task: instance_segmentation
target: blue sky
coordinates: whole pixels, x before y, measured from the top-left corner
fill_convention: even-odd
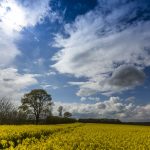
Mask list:
[[[64,111],[68,110],[78,117],[101,117],[118,118],[124,120],[136,120],[141,121],[149,120],[150,108],[149,98],[150,82],[150,28],[150,1],[148,0],[93,0],[38,0],[37,1],[31,0],[0,0],[0,87],[1,85],[0,97],[7,96],[12,98],[14,103],[18,104],[22,95],[34,88],[43,88],[49,92],[52,96],[55,104],[53,113],[57,114],[57,108],[60,104],[64,107]]]

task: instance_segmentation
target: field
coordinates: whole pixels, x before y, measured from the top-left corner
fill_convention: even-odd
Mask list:
[[[150,150],[150,127],[146,126],[124,125],[99,124],[98,124],[70,124],[66,125],[37,125],[39,126],[31,125],[8,126],[10,125],[0,126],[0,149],[21,150]]]

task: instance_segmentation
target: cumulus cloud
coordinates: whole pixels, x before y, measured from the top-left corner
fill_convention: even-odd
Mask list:
[[[139,105],[136,105],[133,103],[132,102],[128,103],[118,97],[111,97],[107,100],[102,102],[98,102],[94,104],[76,103],[67,103],[55,102],[53,112],[56,116],[58,114],[57,109],[59,106],[63,106],[64,113],[66,111],[68,111],[72,113],[74,117],[80,118],[84,117],[85,118],[93,117],[98,118],[116,118],[120,119],[124,121],[142,121],[149,120],[150,106],[149,104],[143,106]]]
[[[73,75],[76,77],[84,77],[88,81],[80,83],[78,81],[77,83],[69,82],[80,87],[77,93],[78,96],[89,96],[98,92],[106,95],[115,93],[130,89],[138,85],[142,84],[144,80],[144,76],[143,69],[148,66],[150,66],[150,56],[149,52],[150,48],[150,32],[149,28],[150,24],[148,12],[148,6],[146,6],[142,3],[134,1],[130,2],[125,0],[124,2],[116,1],[110,0],[112,1],[100,1],[98,6],[93,10],[81,16],[78,16],[74,22],[74,23],[65,25],[65,31],[68,36],[67,37],[60,34],[56,34],[54,46],[59,47],[60,51],[55,54],[52,59],[55,61],[54,68],[61,73],[68,73]],[[142,11],[142,16],[138,21],[137,17],[140,11]],[[125,72],[126,76],[123,75]]]
[[[31,74],[20,74],[17,69],[13,68],[6,68],[4,69],[0,69],[0,89],[1,89],[0,93],[0,97],[9,97],[13,99],[17,99],[16,100],[22,96],[23,94],[22,90],[26,90],[26,88],[38,83],[38,82],[35,77],[35,75]]]
[[[69,111],[75,115],[79,115],[79,116],[81,115],[82,117],[82,114],[86,114],[87,116],[87,117],[91,114],[95,115],[95,117],[102,117],[104,115],[108,117],[111,117],[112,113],[116,112],[117,113],[121,111],[119,110],[124,108],[122,106],[124,105],[125,108],[125,105],[121,103],[119,97],[111,97],[110,99],[103,102],[98,102],[94,104],[89,104],[85,103],[87,104],[81,103],[62,103],[58,102],[54,104],[57,106],[61,104],[64,108],[64,111]],[[114,117],[113,115],[112,117]],[[110,116],[109,115],[110,113]]]

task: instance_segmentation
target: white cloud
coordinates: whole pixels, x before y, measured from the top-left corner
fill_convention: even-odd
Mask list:
[[[42,66],[44,64],[45,60],[43,58],[39,58],[33,62],[35,64],[39,66]]]
[[[30,27],[34,27],[37,23],[41,23],[43,19],[47,14],[48,16],[49,6],[49,0],[37,0],[36,2],[34,1],[25,0],[23,5],[20,1],[14,0],[9,1],[7,0],[1,0],[0,3],[0,36],[1,34],[0,41],[0,63],[4,65],[5,66],[12,63],[12,62],[16,57],[18,55],[21,53],[18,48],[15,42],[19,39],[21,38],[21,36],[20,32],[25,28]]]
[[[23,94],[22,90],[26,90],[26,88],[33,85],[38,83],[38,82],[33,74],[22,74],[18,73],[18,70],[14,68],[7,68],[3,69],[0,69],[0,87],[1,91],[0,92],[0,97],[9,97],[13,99],[17,99],[18,100]]]
[[[116,73],[118,66],[129,66],[133,68],[138,72],[142,72],[145,67],[150,66],[150,53],[149,55],[150,43],[149,41],[150,37],[150,32],[149,28],[150,24],[150,21],[136,21],[134,24],[126,23],[125,20],[134,18],[135,15],[126,19],[127,14],[131,13],[131,9],[135,7],[133,3],[128,6],[122,5],[111,10],[110,13],[104,15],[101,10],[105,8],[101,7],[100,9],[98,7],[84,15],[78,16],[73,24],[65,24],[65,31],[68,36],[66,37],[60,34],[56,35],[55,40],[54,46],[59,47],[60,51],[56,53],[52,59],[57,62],[52,66],[61,73],[68,73],[73,75],[76,77],[84,77],[88,80],[83,83],[77,83],[69,82],[73,85],[78,85],[80,89],[77,93],[78,96],[89,96],[98,92],[106,95],[115,93],[130,89],[134,87],[143,83],[139,81],[132,82],[128,82],[128,85],[120,86],[116,84],[112,84],[108,81],[113,78],[114,70]],[[119,22],[123,19],[122,23]],[[105,6],[108,9],[112,9]],[[135,12],[137,10],[132,10]],[[128,74],[129,77],[131,74]],[[112,4],[115,5],[115,3]]]
[[[0,64],[4,66],[8,65],[8,64],[12,63],[12,62],[16,56],[20,54],[20,52],[16,46],[13,39],[6,35],[5,34],[1,29],[0,27],[0,36],[1,34],[0,39]]]
[[[127,97],[129,98],[125,99],[126,102],[130,102],[134,103],[134,102],[136,98],[134,96],[130,96],[132,97]]]
[[[55,90],[59,88],[58,86],[54,85],[46,84],[42,84],[41,86],[42,88],[48,90],[46,89],[51,89]]]
[[[18,2],[20,1],[13,0],[9,1],[5,0],[2,0],[0,7],[1,7],[0,11],[1,27],[3,31],[8,34],[8,35],[13,34],[14,31],[21,31],[22,29],[22,28],[31,26],[31,27],[36,25],[36,24],[41,22],[42,19],[47,15],[48,15],[49,5],[49,0],[37,0],[36,2],[32,1],[25,0],[24,4]]]
[[[86,97],[82,97],[79,99],[83,102],[87,100],[87,98]]]
[[[93,97],[89,96],[91,97],[81,97],[80,99],[82,102],[87,101],[96,101],[96,102],[100,101],[100,98],[98,97]]]
[[[46,73],[46,76],[50,76],[58,74],[55,72],[56,71],[50,70]]]
[[[68,111],[72,113],[74,117],[83,118],[81,117],[87,118],[91,117],[100,118],[116,118],[120,119],[124,121],[145,121],[150,119],[149,117],[150,109],[150,104],[144,105],[145,106],[137,105],[133,104],[132,102],[128,103],[118,97],[111,97],[107,100],[102,102],[98,102],[94,104],[76,103],[69,103],[55,102],[54,105],[53,113],[56,115],[58,114],[57,109],[59,106],[63,106],[63,112]]]

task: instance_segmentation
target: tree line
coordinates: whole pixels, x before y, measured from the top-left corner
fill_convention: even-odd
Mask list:
[[[63,107],[61,106],[58,107],[58,116],[53,116],[52,113],[52,108],[54,104],[52,101],[52,99],[51,95],[47,93],[48,92],[42,89],[33,89],[35,90],[31,90],[31,92],[24,94],[24,95],[21,99],[21,104],[17,109],[9,99],[5,97],[0,99],[0,124],[24,124],[33,123],[37,124],[51,123],[68,123],[75,122],[75,119],[71,119],[72,114],[69,112],[64,112],[63,114]]]
[[[76,122],[87,123],[114,123],[118,124],[122,123],[120,120],[116,119],[109,119],[105,118],[101,119],[88,118],[76,119],[72,118],[71,119],[72,115],[70,112],[66,111],[64,113],[63,106],[59,106],[57,110],[58,111],[58,115],[53,117],[52,110],[54,103],[52,102],[52,98],[50,94],[46,93],[48,92],[42,89],[33,89],[28,93],[24,94],[22,98],[21,99],[21,104],[19,107],[15,107],[12,102],[7,98],[5,97],[0,99],[0,124],[53,124],[72,123]]]

